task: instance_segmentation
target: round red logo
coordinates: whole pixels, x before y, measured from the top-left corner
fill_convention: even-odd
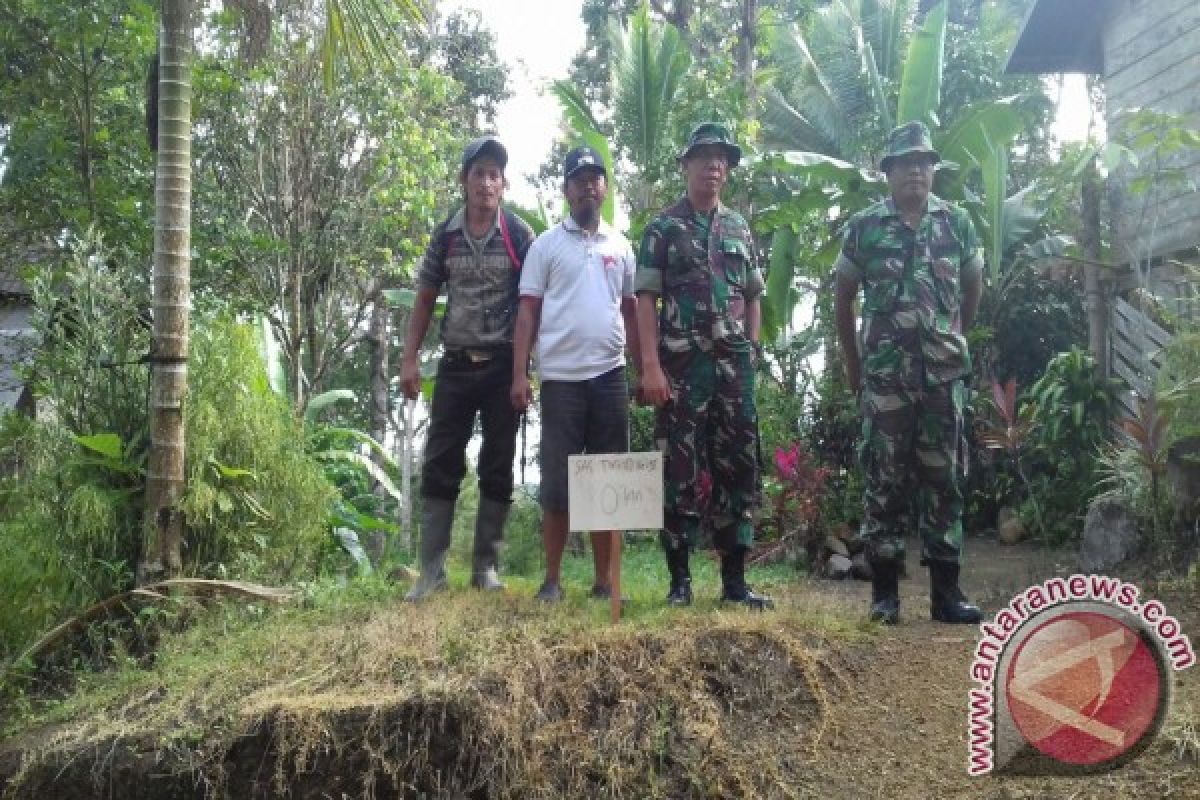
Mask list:
[[[1114,616],[1094,611],[1073,611],[1058,615],[1033,629],[1021,643],[1010,662],[1006,677],[1007,700],[1012,719],[1023,738],[1039,752],[1062,763],[1084,767],[1095,767],[1119,759],[1153,736],[1167,700],[1167,678],[1152,643],[1146,641],[1143,634]]]

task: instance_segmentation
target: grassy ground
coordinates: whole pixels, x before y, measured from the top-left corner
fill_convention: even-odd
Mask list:
[[[163,638],[151,665],[118,659],[111,671],[81,675],[70,697],[6,719],[8,765],[0,752],[0,790],[24,797],[49,790],[64,798],[63,780],[86,787],[79,796],[272,796],[286,785],[294,796],[422,796],[486,791],[488,797],[589,796],[595,786],[611,786],[627,796],[677,796],[701,785],[752,793],[785,779],[737,760],[738,748],[777,746],[779,731],[741,732],[746,715],[769,715],[792,732],[795,748],[819,730],[834,669],[825,662],[827,642],[862,639],[868,627],[815,603],[765,615],[719,606],[715,561],[703,554],[695,558],[696,605],[682,610],[665,607],[665,568],[657,544],[641,540],[624,549],[623,590],[631,598],[621,625],[610,625],[608,604],[590,598],[591,557],[567,556],[564,565],[565,601],[550,607],[533,599],[541,574],[508,575],[506,592],[490,596],[465,588],[468,574],[461,556],[451,564],[451,590],[417,606],[400,602],[405,587],[373,578],[309,586],[292,606],[276,609],[229,605],[202,613],[186,631]],[[749,571],[759,588],[782,590],[794,571],[779,567]],[[137,765],[150,758],[162,772],[150,785]],[[207,784],[210,794],[187,794],[179,786]],[[109,753],[100,761],[84,754]]]
[[[609,625],[607,604],[590,599],[591,557],[567,557],[564,572],[567,600],[551,607],[531,599],[542,578],[533,531],[512,536],[509,564],[524,566],[501,595],[466,590],[466,551],[459,531],[449,592],[417,607],[400,602],[406,587],[375,579],[311,585],[289,607],[273,609],[228,605],[202,612],[185,631],[164,637],[151,665],[119,660],[105,673],[84,675],[69,698],[18,715],[9,707],[0,749],[0,798],[77,798],[592,798],[988,798],[1200,798],[1199,670],[1178,673],[1174,703],[1161,736],[1145,754],[1117,772],[1082,778],[1003,775],[975,780],[965,774],[968,668],[979,632],[928,621],[925,576],[911,558],[912,579],[902,582],[902,625],[892,630],[865,625],[866,584],[811,581],[786,567],[750,571],[750,580],[776,597],[778,610],[766,615],[718,606],[715,563],[705,555],[695,557],[697,604],[688,610],[665,608],[666,575],[656,543],[643,540],[626,548],[624,578],[631,601],[621,625]],[[971,541],[964,588],[993,614],[1021,587],[1072,568],[1055,553]],[[1194,587],[1143,587],[1164,601],[1195,640],[1200,614]]]

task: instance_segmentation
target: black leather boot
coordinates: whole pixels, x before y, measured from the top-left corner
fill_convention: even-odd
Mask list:
[[[959,585],[960,566],[956,563],[929,561],[931,587],[931,618],[936,621],[953,624],[979,624],[982,619],[981,611],[975,606],[969,604]]]
[[[872,594],[869,620],[895,626],[899,621],[898,564],[895,559],[881,558],[869,560],[872,571]]]
[[[743,546],[736,546],[721,554],[722,595],[720,600],[724,603],[738,603],[754,610],[768,610],[774,607],[773,601],[768,596],[755,592],[745,583],[744,572],[745,555],[747,548]]]
[[[687,546],[672,547],[664,544],[664,550],[670,575],[670,589],[666,599],[667,604],[671,606],[688,606],[692,604],[692,598],[691,579],[689,567],[689,554]]]

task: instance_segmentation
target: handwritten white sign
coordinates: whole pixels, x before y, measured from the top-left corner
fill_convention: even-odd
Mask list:
[[[587,531],[657,529],[663,527],[663,465],[661,452],[631,453],[569,456],[568,463],[569,518],[571,531]]]

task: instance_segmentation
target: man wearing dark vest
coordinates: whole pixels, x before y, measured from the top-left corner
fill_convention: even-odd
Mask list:
[[[448,300],[440,332],[444,352],[439,364],[425,448],[421,481],[420,576],[405,599],[416,601],[447,587],[445,563],[450,544],[455,504],[466,469],[466,449],[479,416],[482,429],[482,445],[478,459],[479,505],[476,520],[471,585],[484,590],[504,589],[497,572],[498,551],[511,501],[516,438],[520,417],[509,401],[512,366],[512,336],[518,301],[519,270],[534,235],[526,223],[502,208],[508,152],[494,135],[472,140],[464,150],[459,178],[465,205],[436,227],[417,276],[417,293],[407,331],[400,377],[402,391],[409,400],[418,397],[421,385],[418,354],[430,323],[438,295],[444,286]]]

